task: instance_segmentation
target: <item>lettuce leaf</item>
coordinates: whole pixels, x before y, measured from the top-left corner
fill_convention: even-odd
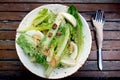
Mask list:
[[[54,21],[55,21],[56,16],[53,12],[48,10],[49,9],[44,8],[46,9],[44,9],[39,12],[38,13],[37,17],[33,20],[30,26],[25,29],[22,30],[18,30],[18,32],[25,32],[31,30],[38,30],[42,31],[51,29],[52,26]]]
[[[35,40],[30,36],[26,34],[21,34],[18,38],[16,42],[17,42],[18,45],[22,48],[24,53],[30,56],[30,58],[34,59],[32,58],[34,58],[35,62],[36,62],[43,65],[45,68],[46,70],[48,66],[46,59],[46,56],[40,53],[39,48],[37,48],[36,44],[36,40]]]
[[[32,21],[32,25],[35,26],[36,26],[42,23],[42,22],[47,20],[48,18],[49,16],[50,18],[50,14],[48,14],[48,9],[44,8],[43,10],[39,11],[37,17]]]
[[[83,31],[83,25],[81,19],[79,15],[79,13],[75,6],[73,5],[71,5],[68,9],[68,11],[67,12],[74,16],[77,22],[77,26],[73,29],[74,37],[73,38],[78,47],[78,55],[77,60],[78,60],[80,53],[82,50],[84,42]]]

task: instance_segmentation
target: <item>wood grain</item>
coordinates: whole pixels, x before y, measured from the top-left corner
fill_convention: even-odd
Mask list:
[[[111,70],[118,71],[120,70],[119,66],[120,67],[119,63],[120,65],[120,61],[103,61],[103,71],[109,70],[107,71]],[[87,71],[92,70],[90,71],[94,70],[93,71],[97,70],[98,71],[99,70],[97,64],[97,62],[95,61],[87,61],[82,67],[80,70],[84,70]],[[115,65],[115,66],[114,67],[114,65]]]
[[[17,61],[0,61],[0,70],[24,70],[25,69],[23,65],[22,66],[21,62]]]
[[[33,74],[29,71],[27,70],[18,71],[14,70],[10,70],[12,71],[0,71],[0,79],[5,80],[9,80],[7,79],[12,80],[24,80],[22,79],[29,80],[37,80],[41,79],[44,80],[44,79]],[[46,79],[45,78],[45,80],[46,80]]]
[[[104,31],[120,31],[120,27],[118,26],[120,26],[120,22],[105,22],[104,27],[103,26]],[[91,30],[95,29],[94,28],[92,24],[92,22],[88,22],[89,25]]]
[[[19,60],[16,50],[0,50],[0,60]]]
[[[119,77],[120,76],[119,72],[120,74],[120,71],[79,71],[70,76],[64,79],[75,79],[79,80],[80,79],[84,80],[87,79],[87,80],[100,79],[96,77],[98,77],[98,76],[102,78],[100,78],[101,80],[104,76],[104,78],[107,77]],[[44,80],[44,79],[35,75],[31,73],[29,73],[31,72],[27,70],[21,71],[17,71],[11,70],[13,71],[0,71],[0,77],[6,80],[7,79],[9,79],[7,78],[15,80],[18,79],[16,80],[23,79],[24,77],[25,80],[29,79],[30,80],[36,80],[40,79]],[[115,80],[119,80],[119,78],[115,78]],[[94,77],[94,78],[89,79],[91,78],[88,77]],[[87,77],[88,78],[81,78],[83,77]]]
[[[9,21],[5,22],[3,21],[1,22],[0,23],[0,31],[8,30],[6,31],[14,30],[15,31],[18,27],[20,22],[16,21]],[[120,31],[120,27],[118,26],[120,26],[120,22],[105,22],[104,26],[104,30],[109,31]],[[93,30],[93,27],[92,22],[88,22],[89,25],[91,30]]]
[[[23,18],[24,16],[25,18],[25,14],[26,16],[28,12],[0,12],[0,20],[22,20]],[[106,21],[119,21],[120,19],[120,12],[110,12],[112,13],[105,12],[105,15]],[[80,12],[81,15],[88,21],[90,21],[92,17],[95,13],[96,12]]]
[[[32,0],[1,0],[0,2],[17,2],[21,3],[21,2],[34,3],[39,3],[37,2],[44,3],[120,3],[120,1],[118,0],[103,0],[105,1],[97,0],[90,0],[92,1],[86,0],[44,0],[46,1],[42,0],[36,0],[38,1]]]
[[[103,41],[103,48],[102,49],[106,51],[107,50],[112,51],[116,50],[120,50],[120,44],[119,46],[120,42],[120,41]],[[92,50],[91,48],[92,51],[96,50],[96,45],[94,40],[92,43]]]
[[[13,22],[8,21],[6,22],[2,21],[1,23],[0,21],[0,30],[3,31],[9,30],[7,31],[14,30],[15,31],[18,27],[20,22],[15,22],[17,21]]]
[[[10,61],[15,60],[19,60],[16,50],[0,50],[0,60],[12,60]],[[110,60],[110,61],[115,60],[115,61],[120,60],[120,51],[104,51],[102,52],[103,56],[103,60],[107,61]],[[97,51],[95,50],[96,51],[91,51],[89,56],[87,60],[90,61],[88,60],[92,61],[96,61],[97,59]]]
[[[0,40],[0,49],[15,49],[15,42],[10,40]]]
[[[107,40],[120,40],[120,32],[118,31],[103,31],[103,37],[104,41]],[[95,34],[92,30],[91,32],[93,41],[94,40],[97,40],[95,38]]]
[[[102,77],[119,77],[120,76],[119,72],[120,74],[120,71],[78,71],[78,72],[71,76],[72,77],[79,77],[77,76],[82,77],[99,77],[97,76]]]
[[[116,60],[120,60],[120,51],[102,51],[103,59],[104,60],[109,60],[111,61],[114,60],[112,61]],[[89,56],[88,59],[89,60],[97,60],[97,50],[93,51],[91,51]]]
[[[103,35],[104,34],[103,38],[104,36],[104,40],[120,40],[120,32],[118,31],[104,31]],[[10,39],[15,40],[16,31],[0,31],[0,40],[12,40]],[[91,32],[93,41],[94,39],[94,32],[92,31]]]
[[[25,70],[25,68],[21,62],[19,61],[0,61],[0,70]],[[119,63],[120,65],[120,61],[103,61],[103,71],[110,71],[114,70],[115,71],[120,71],[120,67],[119,69],[120,66]],[[98,67],[97,66],[97,61],[86,61],[84,65],[80,68],[80,71],[90,71],[88,70],[93,71],[99,71]]]
[[[15,37],[16,33],[15,31],[0,31],[0,40],[5,40],[5,39],[9,40],[14,39],[15,41]]]
[[[22,18],[26,16],[25,15],[29,12],[0,12],[0,20],[19,20],[24,19]]]
[[[110,50],[111,51],[116,50],[120,50],[120,46],[119,43],[120,45],[120,40],[116,40],[118,41],[104,41],[103,44],[103,50]],[[1,49],[15,49],[15,42],[10,40],[0,40],[0,45],[1,43],[0,48]],[[94,40],[92,43],[92,50],[91,48],[92,51],[96,50],[96,45]],[[114,42],[114,46],[113,44]]]
[[[97,7],[96,4],[74,4],[77,8],[79,11],[95,11],[101,8],[102,10],[110,12],[120,12],[120,8],[119,4],[97,4]],[[23,4],[15,3],[17,4],[11,3],[2,3],[0,7],[0,11],[30,11],[36,8],[37,7],[42,6],[40,5],[44,5],[45,4],[35,3],[37,4],[30,3],[32,4],[22,3]],[[70,6],[72,4],[63,4],[66,5]]]

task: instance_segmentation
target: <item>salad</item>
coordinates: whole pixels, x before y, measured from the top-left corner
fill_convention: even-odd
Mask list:
[[[46,8],[43,9],[37,13],[37,17],[34,18],[30,26],[24,29],[20,30],[18,28],[17,32],[21,33],[20,34],[16,41],[16,42],[22,49],[26,55],[28,55],[31,61],[31,62],[41,64],[45,69],[45,76],[48,77],[49,77],[51,72],[56,68],[66,68],[75,66],[78,62],[81,49],[82,50],[84,42],[84,39],[82,25],[81,19],[79,15],[78,10],[74,7],[76,6],[71,5],[68,9],[67,12],[60,12],[56,14],[52,11]]]

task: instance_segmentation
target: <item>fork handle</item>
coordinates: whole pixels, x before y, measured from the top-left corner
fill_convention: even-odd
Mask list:
[[[103,69],[102,60],[102,49],[100,47],[98,50],[98,66],[101,71]]]
[[[96,28],[96,31],[97,35],[96,33],[97,38],[98,50],[98,66],[101,71],[103,67],[102,62],[102,48],[103,36],[103,26],[100,26]]]

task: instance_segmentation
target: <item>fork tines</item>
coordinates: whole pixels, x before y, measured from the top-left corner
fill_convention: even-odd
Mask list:
[[[94,20],[96,20],[96,21],[104,23],[105,21],[104,11],[100,10],[97,10],[95,16],[94,15]]]

